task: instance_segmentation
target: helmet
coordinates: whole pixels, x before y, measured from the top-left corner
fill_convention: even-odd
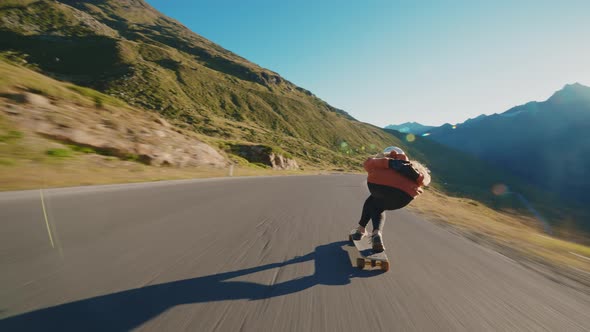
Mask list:
[[[408,158],[405,153],[401,148],[393,146],[391,146],[384,149],[383,154],[388,157],[395,159],[404,160],[408,160]]]

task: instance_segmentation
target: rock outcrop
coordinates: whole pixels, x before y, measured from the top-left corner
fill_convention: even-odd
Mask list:
[[[241,144],[239,145],[233,145],[231,149],[233,153],[238,155],[252,163],[257,163],[265,165],[278,170],[292,170],[299,169],[298,163],[293,159],[286,157],[280,153],[274,151],[271,147],[263,145],[251,145]]]
[[[188,133],[182,132],[157,115],[129,109],[99,109],[62,102],[55,104],[49,99],[41,95],[26,92],[11,94],[8,98],[0,99],[0,106],[16,123],[46,137],[66,143],[91,148],[98,153],[137,161],[154,166],[204,166],[224,167],[229,164],[219,152]]]

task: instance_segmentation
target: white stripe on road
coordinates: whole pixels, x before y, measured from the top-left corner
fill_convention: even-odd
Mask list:
[[[49,238],[52,248],[55,248],[53,239],[49,224],[45,206],[44,201],[43,192],[41,188],[40,190],[40,194],[43,212],[44,218],[46,225]]]

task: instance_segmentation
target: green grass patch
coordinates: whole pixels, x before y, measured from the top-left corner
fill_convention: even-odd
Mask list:
[[[21,139],[24,135],[22,132],[15,130],[9,130],[8,132],[4,134],[0,134],[0,142],[7,143],[8,143],[15,140]]]
[[[229,155],[228,153],[228,157],[230,160],[234,165],[243,166],[248,166],[250,165],[249,161],[244,158],[240,157],[241,156],[235,155],[230,153]]]
[[[39,1],[37,0],[2,0],[0,3],[0,9],[3,8],[24,8],[28,5],[29,5]]]
[[[4,158],[0,158],[0,166],[12,166],[16,165],[16,161],[11,159]]]
[[[141,159],[139,155],[135,154],[127,154],[125,158],[124,159],[128,161],[139,162],[141,161]]]
[[[26,59],[27,55],[21,52],[17,52],[8,50],[9,51],[0,51],[0,60],[2,60],[14,65],[21,66],[29,66],[31,65],[27,63]],[[33,67],[35,66],[30,66]]]
[[[71,149],[74,151],[86,154],[96,154],[97,152],[97,151],[90,147],[85,146],[73,145],[69,145],[70,149]]]
[[[101,109],[104,105],[109,104],[109,105],[121,107],[125,105],[123,102],[113,97],[104,94],[92,89],[75,85],[68,85],[67,87],[68,89],[93,100],[96,107]]]
[[[46,154],[49,156],[59,158],[67,158],[72,156],[72,150],[68,149],[57,148],[53,148],[46,151]]]
[[[267,169],[271,168],[271,167],[265,164],[257,162],[252,163],[250,164],[253,165],[257,167]]]
[[[86,154],[96,154],[101,155],[107,157],[107,160],[122,159],[120,160],[131,161],[141,163],[145,163],[145,160],[142,159],[142,156],[136,154],[130,153],[123,155],[117,154],[111,150],[107,149],[99,149],[101,148],[96,149],[88,146],[83,146],[72,144],[68,145],[71,151]],[[53,152],[59,154],[63,152],[59,151],[56,151],[58,152]],[[52,149],[55,150],[65,150],[63,149]]]
[[[66,99],[73,102],[79,102],[86,101],[86,98],[75,92],[64,88],[63,85],[29,69],[21,66],[16,66],[2,57],[0,57],[0,90],[23,90],[53,98],[60,99]]]

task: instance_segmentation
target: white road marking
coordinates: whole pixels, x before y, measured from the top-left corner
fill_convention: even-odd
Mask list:
[[[43,212],[44,218],[46,225],[47,230],[49,238],[52,248],[56,248],[55,247],[52,235],[49,224],[45,206],[44,202],[44,198],[42,189],[40,189],[40,194]]]

